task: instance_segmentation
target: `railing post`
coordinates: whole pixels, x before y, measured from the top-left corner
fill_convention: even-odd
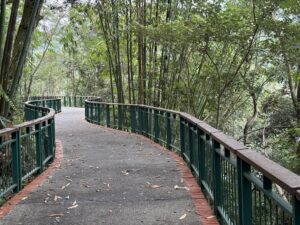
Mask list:
[[[53,123],[53,119],[49,119],[47,123],[48,123],[47,132],[48,130],[48,149],[50,150],[49,154],[50,153],[51,156],[52,154],[52,161],[54,158],[54,152],[53,137],[53,127],[52,129]]]
[[[237,162],[238,182],[238,188],[239,208],[239,213],[240,223],[238,224],[245,225],[251,225],[252,223],[252,208],[251,189],[251,182],[245,178],[244,173],[249,173],[251,172],[251,168],[249,164],[248,164],[238,157],[237,158]]]
[[[55,149],[56,145],[56,141],[55,130],[55,117],[53,117],[52,121],[51,119],[52,125],[51,123],[52,133],[52,143],[54,152],[55,154],[56,147]]]
[[[217,150],[220,149],[220,144],[217,142],[213,140],[213,149],[214,153],[213,157],[214,161],[214,199],[214,214],[217,215],[218,215],[218,206],[220,205],[221,199],[221,162],[221,158]]]
[[[41,127],[41,123],[39,123],[35,125],[36,135],[35,133],[36,143],[36,165],[39,169],[39,173],[41,173],[43,171],[43,167],[42,152],[42,137],[41,133],[42,131]]]
[[[107,127],[110,127],[110,111],[108,103],[106,106],[106,123]]]
[[[20,146],[20,131],[18,130],[14,132],[13,132],[11,136],[12,139],[15,140],[12,145],[12,171],[13,183],[17,185],[15,189],[14,188],[14,192],[19,192],[21,189],[22,174],[21,171],[21,165]]]
[[[294,196],[293,197],[292,205],[293,207],[293,225],[297,225],[300,224],[300,200],[296,198],[298,197]]]
[[[181,155],[182,157],[185,150],[185,130],[184,125],[185,127],[184,120],[180,115],[180,141],[181,149],[180,147],[181,153]]]
[[[167,144],[166,145],[167,149],[171,150],[172,133],[171,126],[171,116],[170,112],[167,112],[166,115],[166,124],[167,140],[166,139]]]
[[[63,102],[65,108],[67,105],[66,100],[66,96],[64,96],[63,98],[64,104]]]
[[[75,95],[74,97],[73,95],[74,107],[77,107],[77,101],[75,100],[77,100]]]
[[[61,112],[61,107],[62,109],[61,103],[61,99],[59,99],[58,102],[58,112]]]

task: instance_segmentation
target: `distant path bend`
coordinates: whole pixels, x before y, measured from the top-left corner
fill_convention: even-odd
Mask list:
[[[0,221],[0,225],[53,225],[97,225],[101,224],[118,225],[170,225],[200,225],[199,218],[195,211],[195,207],[189,193],[184,189],[175,190],[174,185],[183,186],[181,174],[174,160],[153,145],[136,136],[117,131],[102,128],[84,121],[84,109],[72,108],[63,108],[63,113],[56,115],[56,122],[57,138],[63,141],[64,157],[61,167],[52,174],[37,190],[33,192],[10,212],[7,216]]]

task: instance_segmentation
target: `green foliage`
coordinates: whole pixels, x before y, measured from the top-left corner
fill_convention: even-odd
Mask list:
[[[54,38],[53,44],[45,57],[45,61],[37,73],[32,90],[33,94],[99,95],[110,101],[118,98],[118,93],[122,92],[126,101],[135,103],[142,97],[143,103],[185,111],[194,115],[240,140],[244,140],[245,144],[256,149],[298,172],[300,167],[297,161],[297,144],[294,139],[299,133],[297,115],[291,96],[299,86],[300,27],[299,23],[300,7],[295,7],[299,2],[294,0],[262,1],[227,0],[213,1],[170,1],[146,1],[146,7],[140,1],[114,1],[115,5],[108,1],[100,1],[95,4],[82,3],[73,5],[67,12],[68,18]],[[44,32],[37,32],[34,38],[32,60],[28,60],[26,71],[29,75],[41,54],[39,50],[45,41]],[[122,91],[119,86],[118,76],[121,76]],[[121,69],[117,67],[119,58]],[[118,68],[121,73],[117,73]]]

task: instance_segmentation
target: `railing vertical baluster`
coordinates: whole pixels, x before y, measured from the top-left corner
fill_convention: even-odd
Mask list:
[[[14,192],[19,192],[21,189],[21,182],[22,178],[21,169],[21,165],[20,146],[20,131],[18,130],[12,133],[11,137],[14,141],[12,144],[12,171],[13,183],[17,185],[15,189],[14,188]]]
[[[48,128],[47,126],[48,132],[48,147],[50,155],[52,155],[52,161],[54,158],[54,153],[53,138],[53,132],[52,127],[53,123],[52,119],[49,119],[48,122]]]
[[[142,133],[142,113],[141,108],[142,107],[138,106],[138,130],[139,128],[138,132],[141,133]]]
[[[131,111],[130,116],[131,114],[131,130],[132,132],[136,132],[136,106],[131,105],[130,107]]]
[[[294,196],[293,197],[292,203],[293,209],[293,225],[299,225],[300,223],[300,200],[296,198],[298,197]]]
[[[166,145],[167,149],[171,150],[172,135],[171,124],[171,116],[170,112],[167,112],[166,115],[166,131],[167,135],[166,139],[167,143],[166,141],[167,144]]]
[[[149,108],[146,108],[145,106],[144,111],[144,118],[145,132],[145,136],[148,137],[149,137]]]
[[[218,215],[218,206],[220,205],[221,197],[221,159],[219,153],[216,151],[220,149],[220,145],[218,142],[214,141],[213,142],[213,149],[214,153],[213,157],[214,161],[213,166],[214,164],[214,193],[213,191],[214,197],[214,211],[215,215]]]
[[[252,223],[252,209],[251,188],[251,182],[245,178],[244,173],[249,173],[251,170],[250,165],[248,164],[238,157],[237,158],[237,162],[238,182],[238,187],[239,207],[239,213],[240,223],[238,224],[245,225],[251,225]]]
[[[63,102],[64,106],[65,108],[67,106],[66,97],[65,95],[63,98],[63,99],[64,104]]]
[[[188,158],[189,156],[189,163],[188,163],[191,170],[193,170],[192,165],[194,164],[193,151],[194,148],[193,143],[194,145],[193,140],[193,125],[190,123],[188,123],[188,142],[189,154]]]
[[[41,136],[42,131],[41,127],[41,123],[39,123],[35,125],[36,135],[35,133],[36,143],[36,165],[39,169],[39,173],[41,173],[43,171],[43,167],[42,152],[42,134]]]
[[[205,137],[206,139],[204,132],[199,129],[197,131],[198,142],[199,160],[198,159],[199,165],[199,182],[202,189],[203,187],[202,181],[206,180],[205,179],[205,162],[206,158],[205,153]]]
[[[88,112],[87,114],[89,104],[86,102],[85,103],[85,117],[87,121],[89,121],[88,116]]]
[[[34,108],[34,118],[32,119],[35,119],[39,117],[39,112],[37,108]]]
[[[74,103],[74,107],[77,107],[77,100],[76,102],[77,98],[75,95],[73,98]]]
[[[123,119],[122,116],[123,112],[121,111],[123,110],[121,105],[118,105],[118,129],[121,130],[122,130]]]
[[[107,127],[110,127],[110,109],[108,103],[106,106],[106,123]]]
[[[181,155],[182,157],[185,150],[185,126],[184,121],[185,123],[184,119],[180,116],[180,145]]]
[[[139,107],[141,108],[141,130],[142,134],[146,134],[144,132],[144,108],[143,107]]]
[[[96,103],[97,105],[97,124],[99,124],[100,126],[101,122],[101,114],[100,107],[100,103]]]
[[[156,111],[154,108],[154,138],[155,142],[159,142],[158,137],[159,139],[159,128],[158,113],[159,113],[157,109]]]

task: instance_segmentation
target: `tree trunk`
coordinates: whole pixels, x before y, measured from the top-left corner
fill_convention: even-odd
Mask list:
[[[12,8],[12,13],[8,31],[7,40],[6,50],[4,52],[5,55],[2,62],[1,80],[3,81],[2,86],[5,90],[10,100],[14,98],[15,95],[18,88],[22,73],[23,68],[28,50],[31,40],[34,28],[35,28],[40,18],[39,15],[41,8],[43,4],[43,0],[26,0],[24,4],[23,12],[21,21],[14,41],[13,52],[12,49],[12,45],[14,32],[16,24],[16,20],[19,3],[19,0],[14,0]],[[0,113],[5,117],[7,117],[10,110],[10,104],[8,98],[2,98],[1,105],[2,112]]]

